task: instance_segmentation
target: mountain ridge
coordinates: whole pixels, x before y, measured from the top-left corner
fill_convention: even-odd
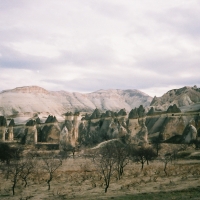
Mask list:
[[[153,106],[158,108],[162,110],[167,110],[167,108],[171,105],[176,104],[178,107],[191,106],[200,102],[200,87],[199,89],[196,85],[192,87],[188,86],[183,87],[178,89],[174,89],[170,90],[164,94],[160,97],[156,97],[156,96],[153,98],[151,103],[150,106]]]
[[[103,90],[99,90],[95,92],[88,93],[84,93],[63,91],[48,91],[41,87],[37,86],[25,86],[23,87],[19,87],[9,90],[5,90],[0,93],[0,115],[10,115],[18,113],[29,112],[31,113],[36,112],[48,112],[52,114],[60,114],[64,113],[68,111],[91,111],[98,107],[101,110],[119,110],[124,107],[129,112],[133,107],[137,107],[142,104],[145,106],[149,106],[152,99],[150,96],[140,91],[135,89],[123,90],[117,89]]]

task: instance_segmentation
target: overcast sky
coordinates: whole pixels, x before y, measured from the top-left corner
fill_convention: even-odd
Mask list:
[[[78,92],[90,92],[102,89],[138,89],[152,96],[160,96],[170,89],[196,85],[200,88],[200,0],[194,0],[78,0],[0,0],[0,91],[21,86],[37,85],[49,90],[62,90]]]

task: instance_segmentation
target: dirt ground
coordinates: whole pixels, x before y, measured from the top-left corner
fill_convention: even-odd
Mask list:
[[[46,199],[50,200],[57,199],[132,199],[135,195],[135,199],[156,199],[156,195],[164,197],[161,199],[176,199],[176,195],[180,199],[184,199],[188,196],[191,199],[200,199],[200,160],[178,160],[170,162],[167,167],[167,176],[163,170],[165,165],[160,161],[154,161],[147,165],[145,164],[144,168],[141,172],[141,164],[129,162],[129,163],[124,170],[124,174],[120,180],[118,180],[115,174],[112,176],[110,186],[106,195],[104,192],[104,182],[101,174],[97,171],[92,159],[81,157],[75,157],[75,159],[71,158],[64,160],[62,166],[57,171],[51,183],[51,189],[49,192],[46,181],[48,175],[39,170],[39,175],[30,177],[28,181],[28,185],[25,189],[22,182],[17,182],[16,193],[13,197],[12,192],[12,183],[10,179],[6,180],[5,175],[1,173],[0,176],[0,199],[35,199]]]

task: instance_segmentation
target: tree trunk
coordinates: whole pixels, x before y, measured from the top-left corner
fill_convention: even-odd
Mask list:
[[[12,190],[14,196],[15,194],[15,186],[16,184],[15,181],[12,187]]]
[[[25,183],[24,187],[28,186],[27,185],[27,181],[28,180],[24,179]]]
[[[107,193],[108,186],[106,186],[105,189],[105,193]]]
[[[50,180],[47,181],[48,186],[48,190],[50,190]]]
[[[141,170],[143,170],[144,162],[143,161],[141,162],[142,164]]]
[[[48,181],[47,179],[48,189],[49,191],[50,189],[50,183],[53,178],[52,174],[50,174],[50,177]]]
[[[166,164],[165,162],[164,171],[167,176],[167,171],[166,170],[167,166],[167,162]]]

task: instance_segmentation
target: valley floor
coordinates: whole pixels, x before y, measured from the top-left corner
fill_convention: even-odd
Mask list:
[[[19,182],[16,188],[16,194],[12,196],[12,183],[10,179],[6,180],[5,176],[1,173],[0,176],[0,199],[22,199],[46,199],[50,200],[57,199],[149,199],[200,199],[200,160],[191,160],[191,162],[182,160],[174,161],[167,166],[167,175],[163,172],[164,165],[162,162],[158,161],[151,162],[150,165],[145,165],[143,170],[141,172],[141,165],[138,163],[129,163],[124,170],[124,176],[118,181],[116,175],[113,175],[110,186],[106,195],[104,192],[104,182],[102,177],[96,169],[91,159],[80,157],[76,158],[69,158],[63,161],[63,164],[56,173],[56,175],[51,183],[51,189],[49,192],[46,181],[47,177],[42,170],[38,176],[31,177],[26,188],[23,186],[22,182]]]

